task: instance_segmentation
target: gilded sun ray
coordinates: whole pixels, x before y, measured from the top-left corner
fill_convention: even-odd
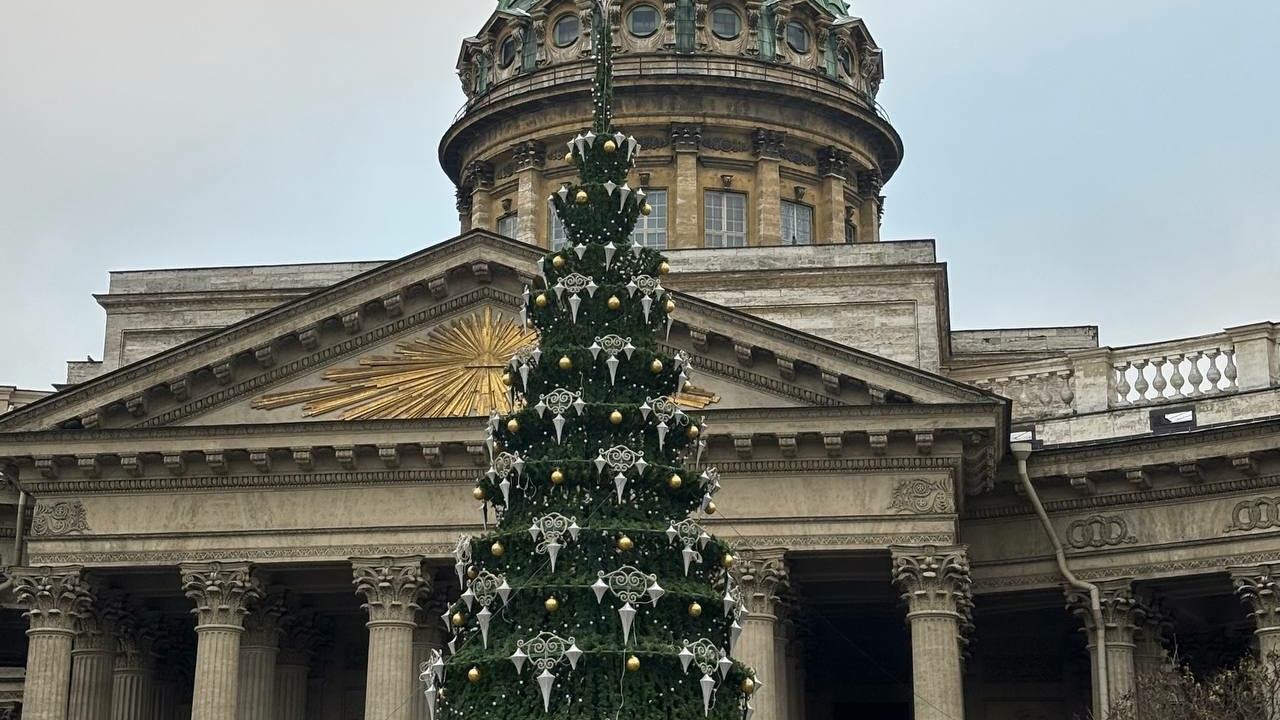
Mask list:
[[[536,342],[536,335],[522,329],[516,322],[487,308],[479,312],[433,329],[425,338],[397,344],[393,355],[361,358],[358,367],[331,369],[322,376],[330,385],[262,396],[253,402],[254,409],[272,410],[301,404],[304,417],[319,417],[336,413],[341,420],[416,419],[475,416],[487,416],[491,410],[510,411],[507,390],[501,379],[511,357],[521,348]],[[718,395],[692,388],[674,397],[678,405],[699,410],[719,400]]]

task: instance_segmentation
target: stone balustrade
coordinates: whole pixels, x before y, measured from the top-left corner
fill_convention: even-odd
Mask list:
[[[1228,329],[1214,334],[1136,346],[1068,351],[1052,358],[973,365],[952,370],[951,377],[1011,399],[1014,422],[1033,422],[1100,412],[1181,403],[1280,387],[1280,325],[1268,322]]]

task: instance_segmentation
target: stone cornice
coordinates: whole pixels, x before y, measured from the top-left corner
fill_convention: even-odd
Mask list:
[[[1280,562],[1280,550],[1220,555],[1201,558],[1194,558],[1125,565],[1113,564],[1105,567],[1073,570],[1080,579],[1094,581],[1125,577],[1142,580],[1147,578],[1209,573],[1225,573],[1229,567]],[[1059,572],[1036,573],[1005,576],[988,576],[984,571],[992,565],[975,566],[974,591],[979,592],[1003,592],[1034,587],[1061,587],[1063,579]],[[1041,560],[1045,566],[1052,567],[1052,557],[1046,557]]]

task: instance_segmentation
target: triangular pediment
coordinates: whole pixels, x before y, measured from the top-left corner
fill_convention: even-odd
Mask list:
[[[311,420],[370,420],[486,414],[502,370],[497,361],[530,339],[521,336],[518,321],[524,287],[534,282],[542,250],[483,231],[473,231],[44,399],[0,418],[0,432],[57,428],[126,428],[192,425],[265,424]],[[692,407],[715,409],[807,407],[893,403],[998,405],[1003,401],[976,389],[692,297],[676,296],[679,308],[667,345],[691,354],[696,384],[683,400]]]

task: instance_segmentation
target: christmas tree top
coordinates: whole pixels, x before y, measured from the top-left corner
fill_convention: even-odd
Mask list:
[[[605,5],[597,3],[594,13],[597,71],[593,90],[594,126],[569,141],[566,161],[577,164],[581,182],[565,185],[548,199],[566,228],[567,248],[547,254],[540,262],[541,287],[525,289],[522,322],[538,330],[538,343],[518,351],[505,375],[511,409],[490,416],[485,443],[491,465],[474,488],[487,519],[492,508],[497,526],[482,537],[462,537],[455,551],[456,571],[464,591],[441,617],[450,633],[447,651],[438,652],[421,672],[432,720],[506,720],[546,717],[569,720],[708,718],[738,720],[751,714],[750,696],[758,685],[753,672],[731,659],[745,608],[729,569],[735,561],[730,548],[704,530],[699,520],[714,512],[719,472],[702,464],[704,425],[676,402],[690,375],[690,356],[663,348],[657,335],[669,332],[676,304],[660,281],[669,268],[662,254],[630,240],[637,218],[648,210],[642,189],[632,190],[627,179],[640,147],[635,139],[612,128],[611,38]]]

